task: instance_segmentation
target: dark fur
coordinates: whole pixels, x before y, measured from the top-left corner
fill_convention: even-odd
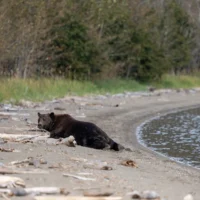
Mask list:
[[[115,142],[110,138],[109,138],[107,134],[97,126],[95,124],[88,122],[79,121],[73,118],[69,115],[68,114],[56,115],[53,113],[46,114],[42,114],[38,113],[38,128],[44,129],[50,132],[50,137],[53,138],[61,138],[59,137],[65,138],[70,136],[70,135],[74,136],[75,139],[78,145],[84,146],[97,149],[101,149],[108,148],[118,151],[123,148],[123,147]]]

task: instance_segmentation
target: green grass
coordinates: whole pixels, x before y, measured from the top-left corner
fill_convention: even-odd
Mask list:
[[[93,82],[85,81],[75,81],[63,79],[45,79],[47,78],[39,79],[22,79],[10,78],[12,79],[0,78],[0,102],[8,102],[17,103],[21,100],[41,101],[53,99],[63,97],[67,95],[76,95],[80,96],[94,94],[104,94],[108,93],[113,94],[120,93],[128,91],[146,91],[148,84],[142,84],[132,80],[113,79],[111,80],[101,80]],[[165,75],[160,82],[155,83],[151,83],[151,85],[157,88],[191,88],[200,87],[200,78],[195,76],[175,76]]]
[[[194,76],[182,76],[184,75],[179,76],[165,75],[160,82],[154,83],[151,84],[157,88],[169,88],[174,89],[183,88],[187,89],[191,88],[200,87],[200,77]]]
[[[66,95],[78,95],[80,96],[90,94],[98,94],[113,93],[111,94],[127,91],[132,91],[145,90],[145,86],[134,81],[128,80],[121,80],[119,79],[103,81],[97,81],[94,83],[86,81],[74,81],[63,79],[44,79],[46,78],[35,80],[37,79],[25,79],[27,80],[19,79],[15,79],[13,78],[9,79],[0,79],[0,102],[6,102],[6,101],[14,103],[18,103],[21,99],[35,101],[41,101],[63,97]]]
[[[134,80],[130,80],[116,79],[113,79],[109,80],[105,80],[95,81],[95,83],[94,83],[100,93],[104,94],[107,93],[113,94],[126,92],[127,91],[139,91],[146,90],[146,85],[140,83]]]

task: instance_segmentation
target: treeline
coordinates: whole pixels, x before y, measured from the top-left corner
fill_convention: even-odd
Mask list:
[[[200,38],[199,29],[199,2],[195,0],[188,1],[172,0],[161,1],[161,0],[64,0],[1,0],[0,9],[0,75],[26,78],[48,76],[55,77],[59,76],[74,79],[80,79],[89,80],[97,78],[113,78],[117,77],[126,78],[133,78],[140,81],[159,80],[163,74],[168,73],[178,74],[183,73],[193,73],[198,71],[200,62],[199,55],[200,49],[199,42]]]

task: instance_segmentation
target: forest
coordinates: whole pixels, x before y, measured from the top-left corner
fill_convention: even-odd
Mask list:
[[[1,0],[0,7],[0,77],[34,78],[43,77],[59,77],[74,80],[96,80],[117,78],[128,79],[132,79],[143,82],[160,80],[164,74],[171,74],[175,75],[184,74],[195,74],[199,73],[200,67],[200,2],[197,0],[129,0],[16,0]]]

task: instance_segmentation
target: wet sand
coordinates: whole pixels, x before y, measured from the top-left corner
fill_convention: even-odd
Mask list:
[[[172,200],[182,200],[184,196],[189,193],[193,195],[195,199],[200,199],[200,170],[177,163],[155,153],[139,144],[136,137],[136,131],[138,126],[146,120],[159,115],[166,113],[200,105],[200,92],[196,91],[183,91],[179,92],[173,91],[168,92],[156,92],[152,95],[121,95],[109,96],[87,97],[65,97],[65,98],[34,105],[30,103],[18,113],[31,114],[28,116],[18,116],[0,121],[0,132],[20,134],[18,133],[30,134],[30,132],[19,130],[28,127],[25,118],[29,121],[37,123],[37,112],[45,113],[53,111],[56,113],[67,113],[80,120],[89,121],[93,122],[103,129],[111,138],[123,145],[132,149],[132,152],[126,151],[118,152],[103,150],[98,150],[77,146],[75,148],[62,145],[58,145],[42,143],[28,143],[26,144],[9,142],[0,146],[4,147],[15,148],[21,152],[6,153],[1,152],[0,157],[0,162],[6,165],[15,160],[22,160],[30,156],[37,159],[42,158],[46,160],[48,164],[39,165],[39,169],[47,170],[50,174],[32,174],[15,175],[24,179],[27,187],[46,186],[55,186],[67,188],[71,195],[81,195],[85,189],[98,188],[110,189],[114,196],[124,196],[129,192],[136,190],[140,191],[149,190],[155,190],[163,199]],[[105,161],[114,169],[109,171],[89,168],[85,166],[89,162],[96,162],[96,160],[101,161]],[[86,177],[94,178],[96,181],[85,181],[63,176],[63,173],[75,174],[86,173],[90,173]],[[127,167],[120,165],[120,162],[127,159],[131,159],[137,163],[138,168]],[[26,168],[34,168],[34,166],[29,166]],[[33,134],[40,134],[38,131]]]

